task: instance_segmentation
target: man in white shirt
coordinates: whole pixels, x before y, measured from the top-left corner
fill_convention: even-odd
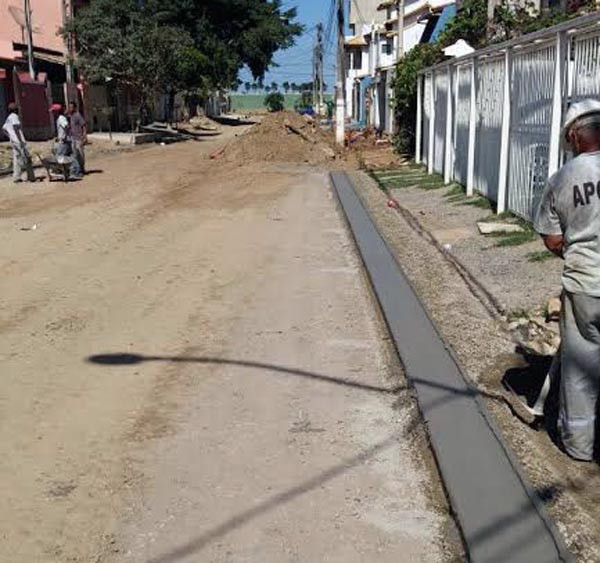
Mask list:
[[[571,457],[585,461],[597,459],[599,455],[598,409],[600,405],[600,101],[589,99],[573,103],[567,114],[562,139],[575,156],[549,179],[535,222],[536,231],[541,234],[548,249],[564,259],[563,282],[563,308],[561,320],[561,368],[559,429],[564,447]]]
[[[57,143],[56,150],[56,156],[70,156],[72,152],[70,129],[68,118],[66,117],[63,106],[60,104],[53,104],[50,110],[58,116],[56,120],[56,133],[57,131],[56,139]]]
[[[13,156],[13,181],[17,183],[21,182],[23,171],[27,171],[27,178],[29,182],[35,182],[35,177],[33,169],[31,157],[22,130],[21,122],[18,113],[18,108],[17,104],[13,102],[8,105],[8,116],[2,128],[5,133],[8,137],[11,145]]]

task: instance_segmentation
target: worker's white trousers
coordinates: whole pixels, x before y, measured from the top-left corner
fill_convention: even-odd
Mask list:
[[[563,296],[563,306],[561,320],[561,359],[560,408],[558,424],[564,447],[572,457],[582,460],[591,460],[600,453],[595,447],[600,390],[600,298],[586,295],[565,292]]]
[[[27,172],[28,181],[32,182],[35,181],[35,177],[31,161],[25,150],[21,145],[11,142],[13,157],[13,181],[20,181],[22,177],[23,171]]]

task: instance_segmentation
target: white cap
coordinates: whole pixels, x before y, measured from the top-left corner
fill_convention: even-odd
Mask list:
[[[600,101],[595,99],[588,98],[587,99],[572,103],[567,112],[561,135],[566,147],[569,147],[569,142],[567,136],[570,129],[577,120],[587,115],[596,113],[600,114]]]

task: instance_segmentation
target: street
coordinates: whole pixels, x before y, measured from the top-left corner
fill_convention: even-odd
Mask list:
[[[460,556],[460,544],[418,413],[324,169],[302,164],[231,163],[207,158],[210,153],[235,139],[242,128],[226,128],[220,137],[99,157],[89,165],[96,172],[78,183],[14,187],[8,178],[0,180],[1,354],[3,379],[1,402],[3,455],[0,470],[2,495],[0,560],[9,562],[60,561],[125,561],[163,563],[179,561],[448,561]]]

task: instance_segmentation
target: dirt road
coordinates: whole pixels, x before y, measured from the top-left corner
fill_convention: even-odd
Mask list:
[[[224,166],[206,156],[241,131],[229,128],[219,140],[144,149],[91,163],[99,171],[77,184],[16,188],[8,181],[0,181],[1,421],[1,463],[0,560],[9,562],[126,561],[162,563],[180,561],[448,561],[456,555],[456,537],[413,403],[380,322],[358,259],[322,170],[287,164]]]

